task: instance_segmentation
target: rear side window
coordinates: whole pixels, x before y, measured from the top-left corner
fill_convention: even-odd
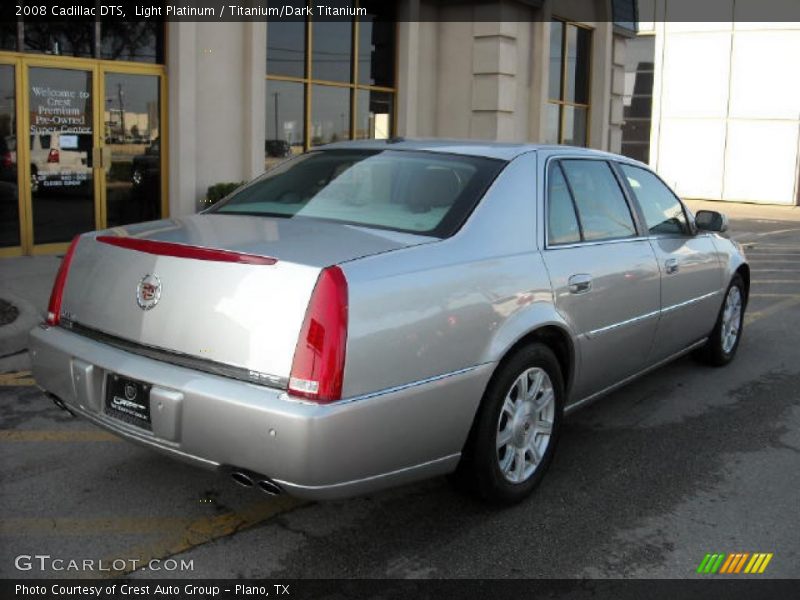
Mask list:
[[[580,221],[584,241],[610,240],[636,236],[636,231],[632,215],[616,178],[607,162],[599,160],[568,159],[560,161],[571,190]]]
[[[387,150],[323,150],[309,153],[283,163],[208,211],[220,214],[245,214],[288,219],[314,219],[442,237],[452,235],[468,217],[490,184],[506,163],[495,159],[430,152]]]
[[[672,192],[653,174],[645,169],[625,164],[619,164],[644,214],[646,224],[651,234],[688,234],[689,230],[686,217],[681,204]]]
[[[581,238],[580,229],[572,199],[561,169],[557,162],[550,167],[548,182],[548,242],[554,245],[580,242]]]

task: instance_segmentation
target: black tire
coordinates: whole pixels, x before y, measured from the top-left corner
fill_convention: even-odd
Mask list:
[[[453,479],[459,487],[476,495],[486,501],[496,504],[509,505],[518,503],[529,495],[540,482],[550,463],[558,440],[563,413],[564,397],[564,381],[559,363],[553,352],[544,344],[534,343],[521,349],[501,364],[486,389],[462,455],[461,461]],[[500,466],[500,451],[497,447],[498,429],[506,396],[513,393],[513,387],[521,375],[533,367],[543,370],[549,378],[554,396],[552,415],[552,426],[546,447],[532,474],[518,483],[510,481],[503,473]],[[511,451],[509,445],[504,452]]]
[[[733,360],[740,344],[743,331],[744,315],[747,302],[747,298],[743,278],[737,273],[732,279],[725,293],[716,323],[706,343],[695,352],[695,358],[708,365],[718,367],[725,366]],[[738,288],[741,300],[741,308],[736,339],[732,346],[726,351],[723,341],[723,323],[727,300],[733,288]]]

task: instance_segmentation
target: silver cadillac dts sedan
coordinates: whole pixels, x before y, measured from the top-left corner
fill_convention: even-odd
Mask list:
[[[712,210],[692,214],[648,167],[622,156],[569,147],[397,140],[332,144],[283,163],[201,214],[92,233],[74,239],[54,283],[47,320],[30,335],[35,380],[62,407],[122,437],[200,466],[226,472],[242,485],[309,498],[342,497],[446,473],[482,498],[505,504],[521,500],[536,486],[552,459],[564,414],[690,350],[711,366],[727,364],[738,351],[751,274],[741,250],[724,235],[727,219]]]

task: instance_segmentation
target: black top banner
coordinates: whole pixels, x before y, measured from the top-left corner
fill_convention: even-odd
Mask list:
[[[6,24],[15,20],[52,22],[78,19],[132,21],[158,20],[163,21],[301,21],[308,18],[325,21],[349,20],[378,12],[385,15],[387,5],[394,5],[397,21],[512,21],[525,22],[550,20],[553,16],[583,22],[612,22],[628,29],[635,29],[635,22],[800,22],[800,0],[479,0],[172,0],[133,1],[123,0],[3,0],[0,15]]]

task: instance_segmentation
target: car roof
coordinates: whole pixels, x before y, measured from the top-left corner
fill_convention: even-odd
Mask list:
[[[364,149],[375,150],[381,149],[406,150],[413,150],[479,156],[509,161],[522,154],[531,152],[544,151],[555,154],[598,156],[621,158],[617,155],[597,150],[571,146],[521,143],[510,143],[479,140],[390,138],[385,140],[362,140],[335,142],[314,148],[324,150]]]

